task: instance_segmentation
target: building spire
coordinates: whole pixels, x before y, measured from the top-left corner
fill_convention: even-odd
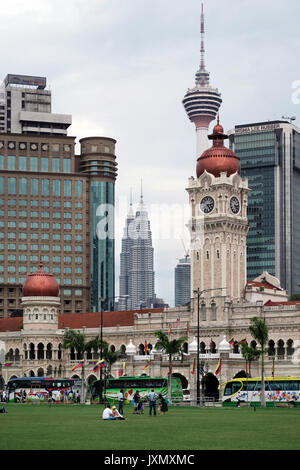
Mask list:
[[[200,50],[201,54],[200,69],[201,71],[205,71],[205,63],[204,56],[205,52],[204,41],[204,36],[205,32],[204,25],[204,7],[202,2],[201,7],[201,46]]]
[[[133,200],[132,187],[130,187],[130,202],[128,214],[128,217],[133,217]]]
[[[140,203],[143,204],[143,186],[142,177],[141,180],[141,192],[140,199]]]
[[[200,29],[201,36],[200,57],[200,66],[198,71],[196,74],[196,85],[199,85],[203,87],[209,85],[209,72],[206,71],[205,62],[205,48],[204,43],[205,29],[204,10],[204,6],[202,2],[201,4]]]

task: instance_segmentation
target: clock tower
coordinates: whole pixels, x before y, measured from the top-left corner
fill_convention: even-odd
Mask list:
[[[203,298],[213,298],[219,296],[233,298],[241,298],[246,284],[246,240],[248,229],[247,212],[248,190],[248,181],[240,176],[240,160],[231,150],[224,146],[224,140],[228,137],[224,133],[218,117],[218,122],[209,138],[213,143],[211,148],[203,152],[197,161],[197,178],[191,177],[187,188],[191,210],[191,219],[189,225],[191,237],[191,298],[195,297],[194,292],[199,290]]]

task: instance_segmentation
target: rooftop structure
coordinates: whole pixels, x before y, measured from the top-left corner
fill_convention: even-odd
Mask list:
[[[33,76],[8,74],[4,80],[0,88],[0,132],[9,133],[25,134],[54,135],[66,135],[68,127],[72,124],[72,115],[52,113],[51,104],[51,91],[46,89],[46,77],[39,77]]]

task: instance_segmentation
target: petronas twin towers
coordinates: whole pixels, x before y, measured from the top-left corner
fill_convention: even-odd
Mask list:
[[[139,206],[134,214],[131,200],[131,202],[124,229],[120,259],[119,298],[119,310],[130,310],[146,308],[151,308],[155,297],[154,281],[153,258],[154,252],[152,244],[152,236],[150,228],[150,222],[148,219],[148,213],[145,206],[142,193],[141,193]]]

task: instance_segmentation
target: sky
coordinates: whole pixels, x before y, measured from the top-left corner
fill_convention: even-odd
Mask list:
[[[156,295],[174,306],[174,267],[190,246],[186,225],[189,214],[187,188],[189,176],[195,176],[196,160],[196,141],[194,125],[189,121],[181,102],[188,88],[193,88],[200,59],[200,0],[67,0],[9,0],[0,0],[1,44],[0,80],[8,73],[46,76],[48,86],[52,92],[52,112],[73,115],[69,135],[76,136],[76,143],[81,137],[102,136],[115,138],[118,167],[116,186],[116,292],[118,295],[119,260],[122,232],[132,187],[134,205],[138,203],[142,178],[144,199],[148,209],[153,238]],[[220,111],[220,118],[226,132],[236,125],[278,119],[284,116],[296,116],[295,124],[300,126],[300,78],[299,59],[300,41],[299,28],[300,0],[286,0],[282,2],[271,0],[203,0],[205,13],[205,31],[206,66],[210,74],[210,84],[221,92],[223,101]]]

